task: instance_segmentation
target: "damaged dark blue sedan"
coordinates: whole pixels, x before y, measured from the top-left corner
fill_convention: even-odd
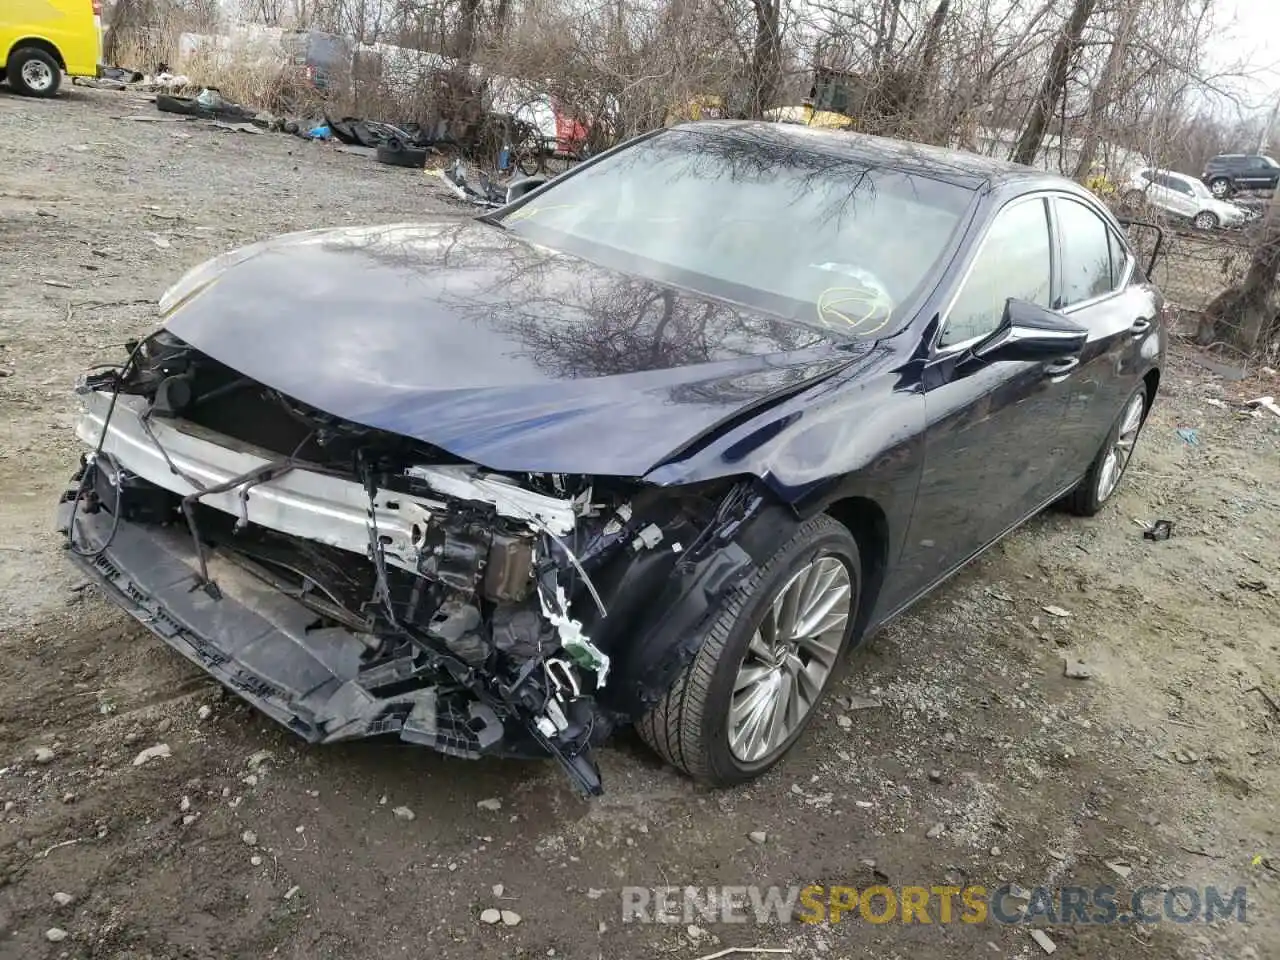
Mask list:
[[[956,152],[788,126],[712,122],[659,131],[601,155],[480,219],[295,233],[233,252],[193,270],[162,298],[163,327],[130,348],[121,366],[85,377],[79,434],[89,450],[58,510],[71,554],[122,608],[227,686],[311,742],[391,735],[457,756],[551,756],[589,794],[602,788],[591,748],[626,723],[673,765],[712,784],[738,783],[766,771],[798,741],[846,651],[1021,522],[1059,499],[1078,514],[1095,514],[1116,490],[1158,387],[1165,346],[1162,305],[1117,220],[1085,190],[1060,177]]]

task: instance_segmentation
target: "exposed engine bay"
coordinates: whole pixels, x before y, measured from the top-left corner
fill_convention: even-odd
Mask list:
[[[732,588],[752,562],[740,539],[765,504],[752,481],[728,480],[690,488],[661,488],[621,478],[490,472],[423,443],[327,415],[233,371],[163,330],[134,345],[124,366],[90,374],[80,386],[85,406],[77,434],[90,448],[61,504],[59,520],[73,555],[139,620],[210,673],[302,736],[316,743],[389,734],[457,756],[553,756],[580,790],[595,795],[603,788],[590,748],[651,703],[693,651],[687,640],[715,597]]]

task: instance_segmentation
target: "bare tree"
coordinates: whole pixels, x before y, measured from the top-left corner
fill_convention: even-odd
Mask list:
[[[1073,58],[1078,50],[1084,30],[1097,5],[1098,0],[1073,0],[1071,12],[1055,43],[1042,81],[1025,126],[1010,158],[1016,162],[1027,164],[1035,163],[1052,117],[1065,92]]]
[[[1280,190],[1274,192],[1266,213],[1253,238],[1249,266],[1239,283],[1223,291],[1206,308],[1198,336],[1202,345],[1225,343],[1247,356],[1265,354],[1280,333],[1280,303],[1277,296],[1280,291]]]

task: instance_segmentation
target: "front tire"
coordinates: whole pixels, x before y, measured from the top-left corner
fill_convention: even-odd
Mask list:
[[[1228,196],[1231,192],[1231,184],[1228,178],[1219,177],[1211,180],[1209,184],[1210,191],[1214,197],[1220,199]]]
[[[1068,496],[1065,502],[1068,510],[1077,515],[1087,517],[1096,515],[1115,492],[1130,461],[1143,425],[1149,403],[1145,381],[1135,391],[1128,400],[1081,483]]]
[[[739,588],[722,600],[696,654],[661,700],[636,724],[640,736],[663,758],[695,779],[719,786],[741,783],[761,775],[785,756],[804,733],[828,687],[852,635],[860,594],[860,558],[856,541],[845,526],[824,513],[806,521],[766,564],[756,570]]]
[[[59,90],[62,78],[61,68],[56,59],[46,50],[33,47],[24,47],[15,51],[9,56],[7,64],[7,76],[10,86],[20,94],[33,97],[48,98],[54,97]]]

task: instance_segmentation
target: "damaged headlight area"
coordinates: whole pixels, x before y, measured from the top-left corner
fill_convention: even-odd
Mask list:
[[[126,366],[86,378],[78,434],[90,448],[60,505],[59,523],[71,552],[118,603],[171,645],[274,718],[315,743],[391,734],[457,756],[553,756],[586,794],[602,792],[591,748],[654,699],[649,686],[687,652],[664,643],[658,669],[637,651],[648,629],[670,613],[652,609],[653,600],[682,577],[694,581],[762,501],[746,483],[729,481],[695,489],[662,489],[616,478],[490,472],[414,440],[334,418],[240,375],[163,331],[133,347]],[[733,571],[721,570],[720,589],[731,587]]]

